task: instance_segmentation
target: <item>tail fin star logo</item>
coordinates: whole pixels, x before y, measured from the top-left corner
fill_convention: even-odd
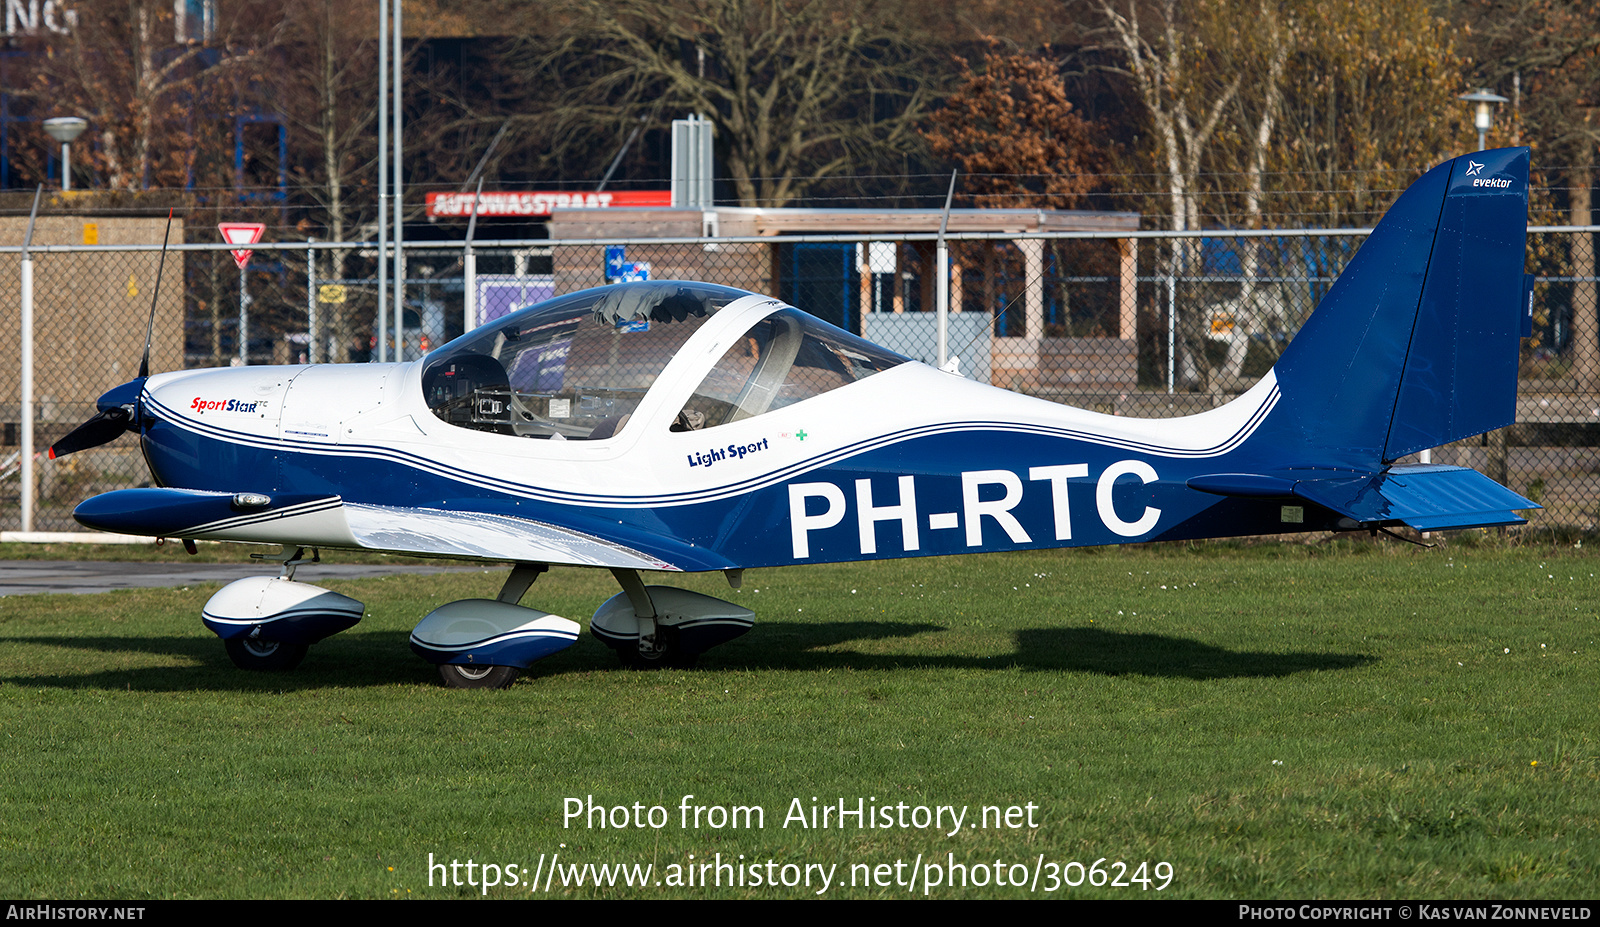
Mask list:
[[[1473,188],[1507,189],[1513,185],[1511,179],[1506,177],[1486,177],[1481,175],[1486,164],[1470,160],[1464,176],[1473,178],[1471,184]]]

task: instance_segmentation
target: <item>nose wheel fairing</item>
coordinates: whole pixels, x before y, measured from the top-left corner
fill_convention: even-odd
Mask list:
[[[235,581],[214,594],[203,608],[202,620],[206,627],[225,641],[244,639],[259,642],[275,642],[295,646],[308,646],[357,624],[364,613],[363,602],[310,584],[282,577],[256,576]]]

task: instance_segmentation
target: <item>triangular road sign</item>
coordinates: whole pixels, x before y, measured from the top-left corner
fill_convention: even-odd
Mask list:
[[[231,244],[253,244],[259,242],[266,227],[259,223],[219,223],[218,228],[225,241]],[[230,251],[239,269],[243,270],[250,259],[253,251],[245,249],[239,249]]]

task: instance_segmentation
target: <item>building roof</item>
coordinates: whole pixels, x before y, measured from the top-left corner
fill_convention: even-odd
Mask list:
[[[645,208],[577,209],[554,209],[548,226],[553,239],[599,239],[641,237],[700,237],[708,213],[716,215],[720,236],[731,237],[826,233],[843,234],[891,233],[895,234],[938,233],[945,212],[938,209],[836,209],[719,207],[710,210]],[[1140,215],[1135,212],[1113,212],[1042,209],[952,209],[949,214],[948,232],[968,232],[1133,231],[1139,228]]]

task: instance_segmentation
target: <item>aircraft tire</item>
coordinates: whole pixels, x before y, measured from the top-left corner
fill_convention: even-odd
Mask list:
[[[674,629],[662,629],[664,649],[651,657],[647,657],[639,652],[637,647],[630,649],[618,649],[618,655],[624,666],[634,670],[685,669],[693,667],[699,655],[698,653],[685,653],[680,650]]]
[[[445,687],[456,689],[502,689],[510,687],[520,674],[517,667],[495,665],[473,666],[457,664],[439,664],[438,670],[441,681]]]
[[[291,644],[275,641],[252,640],[244,638],[232,638],[224,641],[225,648],[232,662],[239,668],[254,671],[278,672],[291,670],[297,667],[307,654],[309,647],[304,644]]]

